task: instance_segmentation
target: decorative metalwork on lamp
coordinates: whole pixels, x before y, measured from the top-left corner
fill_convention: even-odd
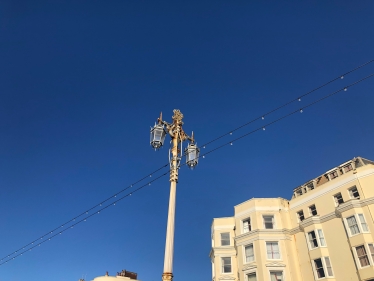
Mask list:
[[[168,216],[164,263],[164,272],[162,276],[162,281],[172,281],[173,277],[172,271],[173,265],[174,232],[176,187],[178,180],[178,171],[180,167],[181,154],[183,151],[182,145],[183,141],[189,140],[190,142],[185,150],[186,163],[192,170],[198,163],[199,154],[200,150],[195,143],[193,132],[191,137],[185,133],[182,127],[183,114],[178,109],[174,109],[172,118],[173,122],[169,123],[162,120],[162,112],[157,120],[157,124],[150,130],[151,138],[150,142],[152,146],[156,150],[163,146],[166,135],[168,133],[172,140],[171,142],[172,146],[169,151],[170,173],[170,192]]]

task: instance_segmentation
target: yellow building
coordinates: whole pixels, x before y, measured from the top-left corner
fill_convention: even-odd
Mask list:
[[[234,206],[234,217],[217,218],[213,219],[211,230],[212,243],[211,256],[213,281],[227,280],[254,281],[309,281],[316,280],[359,281],[374,281],[374,226],[373,222],[374,206],[374,162],[360,157],[357,157],[328,171],[322,175],[294,189],[291,201],[281,198],[254,198]]]

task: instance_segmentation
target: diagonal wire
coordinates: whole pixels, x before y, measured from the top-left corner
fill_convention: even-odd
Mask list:
[[[231,133],[238,130],[258,120],[262,119],[266,116],[279,110],[296,101],[298,101],[302,98],[309,95],[314,92],[336,81],[340,79],[342,79],[347,75],[373,62],[374,62],[374,60],[371,60],[337,77],[306,93],[298,97],[291,100],[276,108],[269,111],[264,114],[253,119],[229,131],[202,145],[203,147],[216,141],[228,135],[229,135],[233,134]]]
[[[13,260],[18,257],[45,243],[49,241],[53,238],[71,229],[75,226],[98,214],[102,211],[103,211],[112,206],[113,206],[120,201],[130,196],[134,193],[140,190],[163,177],[170,173],[166,172],[143,185],[119,198],[114,201],[91,214],[83,218],[66,228],[58,232],[53,235],[42,241],[37,243],[31,247],[26,249],[26,250],[20,252],[16,255],[0,263],[0,266],[7,263],[12,260]]]
[[[13,252],[3,257],[0,261],[9,258],[6,262],[15,258],[23,254],[25,251],[17,255],[11,258],[9,257],[13,255],[44,238],[69,223],[74,221],[78,218],[98,207],[110,200],[116,197],[121,193],[127,190],[147,178],[153,176],[151,175],[155,173],[168,166],[168,163],[159,168],[130,185],[85,211],[56,228],[43,235]],[[372,63],[374,60],[371,60],[349,71],[338,77],[333,79],[326,83],[301,96],[286,103],[246,123],[204,144],[204,147],[209,144],[225,136],[230,134],[234,131],[238,130],[252,123],[257,120],[278,110],[298,100],[302,97],[306,96],[339,79],[345,78],[343,77],[359,69],[368,64]],[[292,115],[300,111],[301,110],[296,110],[275,120],[275,121],[269,123],[256,129],[237,138],[213,149],[200,156],[204,158],[206,155],[211,153],[227,145],[231,144],[236,141],[275,123]],[[335,94],[344,90],[345,91],[350,87],[359,83],[373,76],[374,74],[371,74],[343,88],[305,106],[303,108],[309,107]],[[108,208],[112,203],[104,207],[98,211]],[[51,236],[49,239],[36,244],[39,245],[51,239]],[[135,190],[136,191],[146,186],[148,183]],[[128,194],[120,198],[121,200],[128,196]],[[161,176],[156,178],[156,180],[168,173],[166,173]],[[58,233],[60,234],[68,229],[63,230]],[[91,216],[97,213],[94,213],[89,216],[86,219]],[[32,249],[37,246],[34,246],[29,249]],[[59,234],[52,235],[54,237]],[[180,166],[186,165],[185,163]],[[71,226],[77,225],[76,223]],[[117,200],[113,202],[120,201]],[[82,221],[81,219],[79,223]]]

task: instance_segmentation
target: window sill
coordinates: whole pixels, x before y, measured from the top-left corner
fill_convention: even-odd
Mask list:
[[[350,235],[349,234],[349,238],[354,237],[365,234],[370,234],[370,232],[361,232],[356,234]]]
[[[329,248],[326,246],[318,246],[320,247],[310,248],[310,252],[311,251],[318,249],[322,249],[320,248],[324,249],[322,248]]]
[[[360,267],[359,266],[359,270],[369,268],[374,266],[372,265],[366,265],[368,266]]]

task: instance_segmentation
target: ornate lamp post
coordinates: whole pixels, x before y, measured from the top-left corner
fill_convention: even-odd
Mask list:
[[[164,262],[164,270],[162,276],[162,281],[170,281],[174,278],[172,272],[173,266],[174,233],[175,215],[176,186],[178,181],[178,170],[180,167],[180,162],[182,155],[182,145],[183,141],[189,140],[190,142],[185,150],[186,163],[190,168],[194,168],[198,163],[199,153],[199,149],[195,143],[193,132],[190,138],[182,129],[183,121],[182,123],[183,115],[178,109],[174,109],[173,122],[169,123],[162,120],[162,112],[157,120],[157,124],[151,129],[150,133],[151,137],[150,142],[151,146],[156,150],[162,147],[167,133],[171,136],[172,147],[169,151],[170,175],[170,193],[168,215],[166,239]]]

